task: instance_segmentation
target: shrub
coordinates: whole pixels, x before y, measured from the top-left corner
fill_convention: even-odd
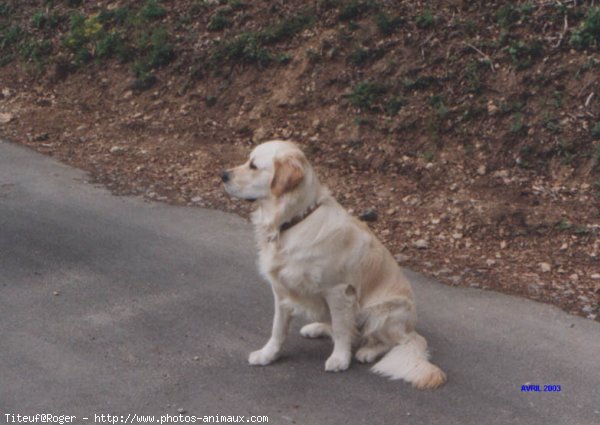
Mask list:
[[[343,21],[348,21],[359,18],[365,13],[375,7],[371,2],[365,1],[358,1],[354,0],[345,6],[339,11],[338,18]]]
[[[373,109],[381,103],[388,89],[385,85],[369,81],[364,81],[357,85],[348,96],[350,102],[353,106],[366,109]]]
[[[416,17],[415,22],[417,27],[421,29],[423,29],[428,28],[433,26],[435,22],[435,18],[430,10],[424,10],[423,12],[419,13]]]
[[[594,126],[591,131],[592,137],[597,138],[595,139],[600,139],[600,122],[597,122]]]
[[[209,31],[220,31],[231,26],[231,23],[229,19],[223,14],[219,12],[212,17],[207,27]]]
[[[577,29],[573,31],[569,42],[575,47],[580,48],[586,48],[593,45],[597,45],[600,41],[600,7],[591,7],[588,11],[584,20]]]
[[[377,26],[379,30],[382,34],[387,36],[392,34],[402,23],[402,18],[397,16],[392,18],[384,12],[379,12],[375,17],[375,21]]]
[[[162,18],[166,15],[166,10],[159,4],[158,0],[147,0],[144,6],[140,11],[140,16],[147,20],[154,20]]]

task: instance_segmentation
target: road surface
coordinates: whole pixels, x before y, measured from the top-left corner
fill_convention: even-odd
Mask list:
[[[297,335],[301,321],[296,321],[281,361],[269,367],[248,367],[247,353],[262,346],[269,334],[273,302],[268,286],[257,276],[251,226],[238,216],[198,208],[169,206],[128,197],[117,197],[87,182],[85,173],[7,142],[0,142],[0,415],[0,422],[38,413],[76,416],[75,423],[94,423],[94,415],[167,415],[220,415],[267,416],[272,424],[417,424],[430,425],[509,424],[600,425],[600,324],[567,314],[551,306],[487,291],[448,287],[409,272],[419,303],[419,330],[429,340],[434,361],[446,371],[450,381],[438,392],[418,391],[401,382],[391,382],[370,373],[367,366],[354,364],[346,373],[324,373],[324,363],[332,346],[327,340],[306,340]],[[560,392],[522,392],[523,384],[560,385]]]

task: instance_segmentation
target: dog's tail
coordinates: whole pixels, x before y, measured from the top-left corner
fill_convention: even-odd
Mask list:
[[[377,363],[372,367],[372,371],[387,377],[393,380],[402,379],[411,383],[415,387],[419,389],[434,389],[440,387],[446,380],[446,375],[441,369],[428,361],[429,355],[427,348],[427,341],[420,335],[414,331],[406,335],[406,337],[399,344],[395,346]]]

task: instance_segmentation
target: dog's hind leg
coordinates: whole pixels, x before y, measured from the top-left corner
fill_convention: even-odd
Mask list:
[[[362,363],[370,363],[374,361],[385,353],[390,350],[391,346],[375,339],[368,340],[368,341],[358,349],[355,355],[356,360]]]
[[[315,322],[306,325],[301,328],[300,333],[303,337],[309,338],[313,338],[332,337],[332,329],[330,324],[321,322]]]

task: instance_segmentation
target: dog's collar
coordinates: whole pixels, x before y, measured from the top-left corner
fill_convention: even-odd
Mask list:
[[[282,233],[287,230],[304,220],[306,218],[322,205],[319,203],[315,203],[300,215],[294,217],[290,220],[282,224],[279,229],[279,232]]]

